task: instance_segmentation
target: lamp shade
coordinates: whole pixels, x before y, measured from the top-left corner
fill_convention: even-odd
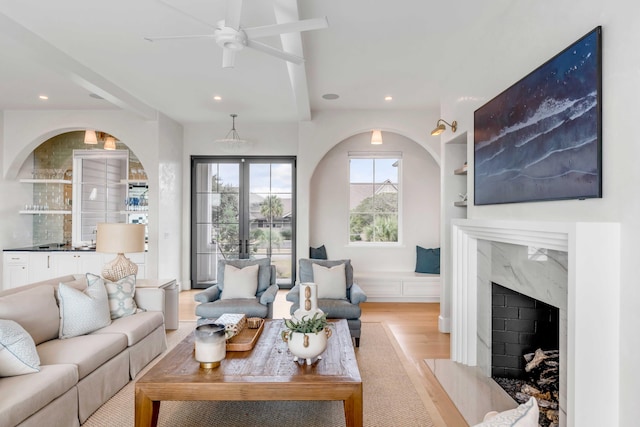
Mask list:
[[[96,252],[113,253],[127,253],[144,252],[145,248],[145,224],[110,223],[97,223]]]
[[[116,140],[113,136],[110,136],[106,137],[103,148],[106,150],[115,150],[116,148]]]
[[[87,130],[85,131],[84,142],[85,144],[89,144],[94,145],[98,143],[97,139],[97,135],[95,130]]]

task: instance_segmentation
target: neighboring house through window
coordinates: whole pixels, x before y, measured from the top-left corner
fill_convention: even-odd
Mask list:
[[[399,243],[400,205],[400,175],[401,153],[349,153],[350,169],[350,206],[349,243]]]

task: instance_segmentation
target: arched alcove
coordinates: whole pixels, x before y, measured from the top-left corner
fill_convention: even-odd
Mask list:
[[[88,144],[84,142],[85,130],[75,130],[62,132],[49,138],[34,148],[23,163],[19,173],[23,181],[32,182],[32,202],[24,206],[21,213],[33,216],[33,240],[34,244],[51,243],[72,243],[73,223],[79,221],[80,210],[72,209],[74,198],[81,197],[82,192],[73,191],[72,181],[74,165],[74,150],[81,150],[85,153],[93,153],[98,154],[111,152],[103,147],[108,134],[98,131],[98,144]],[[123,171],[116,209],[118,222],[147,223],[148,190],[144,168],[141,162],[132,150],[125,144],[116,139],[115,150],[128,152],[127,169]],[[86,239],[79,237],[73,238],[74,244]]]
[[[371,131],[365,131],[346,138],[330,148],[317,164],[311,175],[309,197],[309,242],[311,246],[325,245],[330,258],[351,258],[355,267],[369,271],[413,271],[415,264],[415,246],[434,247],[439,246],[440,232],[440,166],[432,155],[420,144],[402,135],[391,132],[383,132],[383,145],[371,145]],[[394,245],[357,245],[349,242],[350,187],[349,180],[349,153],[394,153],[401,157],[399,242]]]

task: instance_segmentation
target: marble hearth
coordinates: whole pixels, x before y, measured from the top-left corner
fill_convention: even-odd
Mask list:
[[[452,225],[452,260],[451,361],[433,367],[437,377],[445,370],[473,379],[476,389],[459,403],[453,395],[455,405],[467,406],[473,395],[500,394],[499,387],[491,378],[491,281],[560,308],[561,394],[561,426],[587,426],[618,425],[619,367],[619,320],[618,316],[620,279],[619,267],[620,235],[619,223],[573,223],[476,220],[453,220]],[[475,407],[476,413],[505,408]],[[495,404],[496,400],[489,399],[487,405]],[[481,420],[466,420],[471,423]]]

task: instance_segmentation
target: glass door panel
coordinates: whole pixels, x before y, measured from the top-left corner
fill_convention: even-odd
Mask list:
[[[283,287],[293,287],[295,277],[294,246],[294,158],[207,158],[193,157],[192,162],[192,176],[194,192],[192,200],[193,220],[192,233],[192,286],[203,288],[216,283],[218,259],[250,258],[255,259],[269,257],[276,267],[278,284]]]

